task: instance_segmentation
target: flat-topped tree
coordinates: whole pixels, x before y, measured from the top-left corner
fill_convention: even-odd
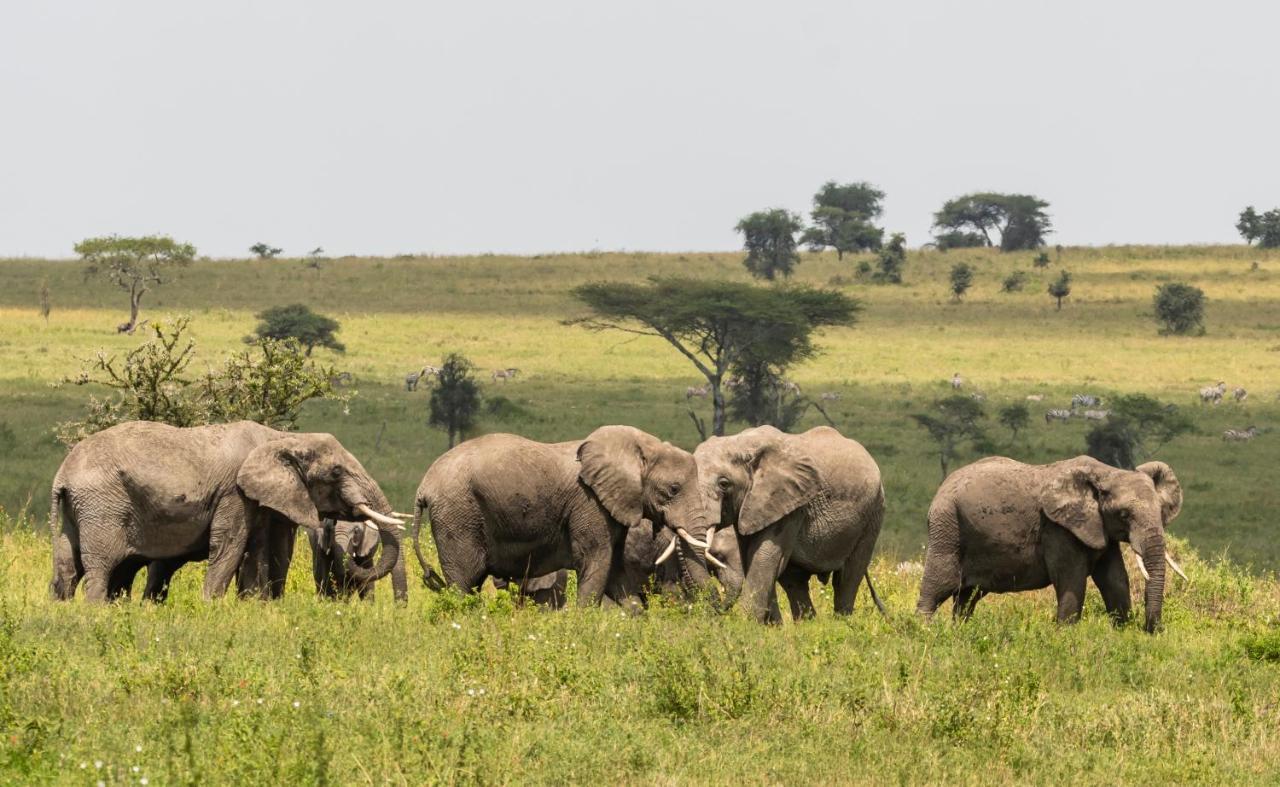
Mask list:
[[[840,292],[799,286],[765,287],[743,283],[677,278],[656,278],[645,284],[604,282],[579,286],[573,294],[590,308],[592,315],[569,321],[592,330],[609,329],[662,338],[688,359],[708,381],[713,405],[712,434],[725,434],[725,401],[722,386],[726,373],[748,355],[779,367],[786,367],[817,353],[812,340],[814,330],[826,326],[853,325],[861,308],[860,302]]]
[[[167,236],[123,237],[115,235],[85,239],[73,248],[87,264],[86,277],[101,275],[130,294],[130,316],[128,321],[117,326],[117,332],[132,334],[138,326],[141,299],[151,288],[169,281],[165,273],[174,268],[189,265],[195,256],[196,248],[190,244],[177,242]]]
[[[976,193],[955,198],[946,202],[934,216],[935,239],[941,249],[975,245],[998,246],[1004,251],[1034,249],[1044,245],[1044,236],[1053,230],[1047,211],[1048,203],[1032,195],[992,193]],[[993,241],[992,234],[999,232],[999,244]]]
[[[843,254],[880,248],[884,233],[883,229],[872,223],[882,215],[881,202],[886,194],[868,182],[841,184],[829,180],[813,197],[814,208],[810,215],[813,225],[804,231],[802,241],[816,251],[829,247],[836,249],[838,259],[843,259]]]

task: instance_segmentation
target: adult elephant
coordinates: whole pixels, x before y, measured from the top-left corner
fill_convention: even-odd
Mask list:
[[[184,561],[207,555],[210,562],[203,587],[205,598],[221,596],[239,570],[242,586],[266,597],[277,596],[282,590],[297,526],[319,529],[321,516],[376,521],[384,553],[372,571],[352,565],[351,572],[359,582],[372,582],[391,571],[399,555],[399,520],[390,516],[391,508],[378,485],[332,435],[284,433],[246,420],[236,423],[184,428],[151,422],[130,422],[96,433],[77,444],[63,462],[52,484],[50,522],[54,540],[52,596],[70,600],[82,578],[86,599],[103,602],[142,566],[157,561],[169,576]]]
[[[682,583],[689,588],[704,588],[710,579],[704,554],[707,519],[697,489],[697,470],[692,454],[629,426],[604,426],[581,441],[547,444],[508,434],[492,434],[462,443],[437,459],[426,473],[416,495],[415,546],[428,587],[453,586],[469,592],[478,588],[488,576],[518,582],[572,567],[577,573],[579,605],[597,604],[606,596],[617,603],[642,602],[643,583],[654,564],[654,552],[666,538],[676,545]],[[424,513],[428,516],[443,575],[442,581],[427,564],[417,541]],[[647,561],[628,560],[628,552],[647,555]]]
[[[867,577],[867,570],[884,515],[884,494],[878,465],[861,445],[825,425],[794,436],[765,425],[726,437],[712,437],[696,448],[701,490],[717,520],[710,538],[712,555],[726,566],[717,572],[731,601],[743,593],[747,612],[759,621],[780,622],[775,585],[779,582],[786,591],[794,619],[815,614],[809,591],[810,577],[832,578],[835,614],[851,613],[860,581]]]
[[[351,570],[351,565],[358,566],[365,574],[375,570],[375,556],[381,541],[377,525],[368,521],[360,522],[325,519],[320,530],[308,530],[308,539],[312,554],[313,576],[318,594],[330,598],[358,595],[361,599],[371,599],[375,585],[359,580]],[[403,550],[401,550],[391,571],[394,598],[398,601],[407,600],[407,588]]]
[[[1044,465],[1030,465],[1001,457],[987,458],[952,472],[939,489],[928,511],[928,544],[917,610],[930,616],[945,599],[954,598],[956,617],[966,618],[983,594],[1054,587],[1057,595],[1057,619],[1062,622],[1076,621],[1081,613],[1086,580],[1091,577],[1101,593],[1108,612],[1118,621],[1127,619],[1130,609],[1129,581],[1119,544],[1128,541],[1149,573],[1145,594],[1145,629],[1153,633],[1160,624],[1166,565],[1165,526],[1179,514],[1184,496],[1172,468],[1161,462],[1148,462],[1131,471],[1118,469],[1086,456]]]

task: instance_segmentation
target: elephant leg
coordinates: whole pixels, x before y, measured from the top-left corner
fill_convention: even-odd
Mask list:
[[[612,558],[612,550],[610,544],[606,543],[582,550],[576,557],[575,571],[578,577],[578,606],[592,606],[600,603],[610,578]]]
[[[163,603],[167,600],[167,596],[172,578],[178,569],[187,563],[186,558],[172,558],[152,561],[147,567],[147,579],[143,594],[143,598],[154,603]]]
[[[69,600],[74,597],[75,590],[84,573],[79,552],[79,533],[77,524],[72,511],[61,509],[64,504],[59,501],[55,506],[55,515],[61,518],[61,530],[55,534],[53,545],[53,574],[51,584],[51,596],[56,600]]]
[[[82,583],[86,600],[97,604],[110,600],[113,589],[118,589],[118,584],[113,588],[112,578],[116,569],[127,557],[124,551],[122,534],[125,529],[126,522],[97,521],[82,529],[81,548],[81,561],[84,571]]]
[[[397,560],[392,569],[391,575],[392,579],[393,597],[396,602],[407,602],[407,579],[405,559],[406,547],[402,544],[401,548],[398,553]]]
[[[1053,525],[1047,525],[1042,530],[1042,542],[1047,573],[1057,595],[1057,620],[1061,623],[1072,623],[1078,620],[1082,611],[1086,582],[1089,576],[1088,559],[1085,549],[1076,538],[1063,528]]]
[[[255,535],[260,539],[256,565],[261,568],[266,557],[262,544],[262,531],[267,524],[265,514],[257,511],[247,511],[245,502],[237,495],[229,495],[221,500],[214,513],[210,530],[210,542],[209,563],[204,584],[203,593],[206,600],[223,596],[245,560],[245,551],[250,541],[250,517],[258,520]],[[262,588],[246,588],[242,586],[242,593],[257,590],[261,593]]]
[[[841,568],[833,573],[832,583],[834,599],[834,612],[838,615],[847,615],[852,613],[860,585],[867,573],[880,530],[879,521],[868,527]]]
[[[763,622],[770,625],[780,625],[783,621],[782,615],[775,590],[770,595],[768,606]]]
[[[917,604],[917,612],[929,618],[943,601],[956,595],[960,591],[962,574],[959,556],[959,538],[958,517],[953,505],[946,501],[940,501],[931,506],[928,516],[928,530],[929,536],[919,597]]]
[[[810,596],[810,581],[811,575],[807,572],[793,567],[789,567],[783,571],[779,581],[787,595],[793,620],[811,619],[816,616],[815,609]]]
[[[296,525],[281,521],[273,516],[267,532],[268,555],[266,596],[271,599],[277,599],[283,596],[287,576],[296,542]]]
[[[1119,542],[1112,542],[1108,546],[1091,571],[1091,577],[1101,593],[1107,611],[1118,626],[1129,620],[1131,605],[1129,578],[1122,556]]]
[[[779,579],[787,556],[782,539],[782,529],[774,524],[749,540],[746,552],[747,569],[744,582],[743,601],[748,614],[757,621],[768,622],[771,602],[776,609],[776,592],[775,585]]]
[[[120,561],[111,572],[108,581],[108,598],[113,599],[130,599],[133,584],[139,571],[149,563],[146,559],[138,556],[133,556]]]
[[[988,593],[974,586],[966,586],[961,588],[955,597],[953,604],[953,619],[957,621],[966,621],[970,619],[978,602]]]
[[[442,574],[446,584],[468,593],[477,591],[489,575],[487,550],[483,535],[483,515],[473,501],[468,501],[457,508],[468,509],[455,512],[464,523],[476,523],[474,527],[440,527],[435,519],[431,520],[432,534],[435,541]]]

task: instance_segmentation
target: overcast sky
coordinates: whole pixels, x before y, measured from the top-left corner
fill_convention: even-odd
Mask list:
[[[0,12],[0,254],[70,256],[75,241],[96,234],[168,233],[214,256],[244,255],[259,240],[299,253],[321,245],[331,254],[731,249],[740,245],[732,226],[749,211],[777,206],[807,213],[813,192],[826,180],[868,180],[886,191],[884,224],[917,245],[927,240],[932,212],[947,198],[974,190],[1028,191],[1049,200],[1056,231],[1051,244],[1238,242],[1234,217],[1243,206],[1280,207],[1280,2],[1201,2],[741,2],[332,2],[328,1],[6,2]]]

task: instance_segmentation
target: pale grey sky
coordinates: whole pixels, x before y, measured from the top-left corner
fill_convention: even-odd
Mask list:
[[[1280,2],[1032,2],[1028,1],[826,2],[332,2],[44,0],[0,7],[0,254],[70,256],[75,241],[94,234],[167,232],[214,256],[242,255],[260,239],[299,254],[320,244],[330,253],[731,249],[740,244],[731,227],[747,212],[776,205],[807,213],[812,193],[827,179],[872,181],[887,192],[885,224],[917,245],[927,240],[931,215],[945,199],[976,189],[1031,192],[1051,201],[1057,242],[1069,244],[1235,242],[1234,217],[1243,206],[1280,207]]]

